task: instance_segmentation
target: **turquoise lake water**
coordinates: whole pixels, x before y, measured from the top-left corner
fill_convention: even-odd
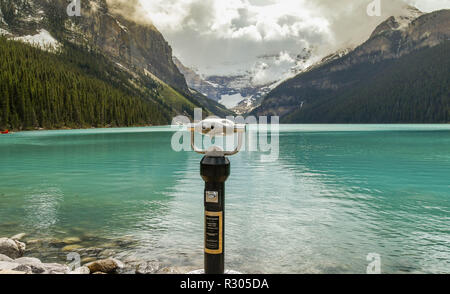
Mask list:
[[[279,136],[279,159],[273,162],[261,162],[262,152],[242,152],[230,158],[232,172],[226,187],[226,263],[228,268],[248,273],[365,273],[369,262],[365,259],[370,252],[380,254],[382,273],[450,273],[450,125],[281,125]],[[203,182],[198,174],[201,156],[192,152],[173,152],[170,145],[173,132],[170,127],[143,128],[26,132],[0,136],[0,238],[24,232],[31,238],[60,238],[76,236],[83,240],[82,246],[95,246],[127,236],[135,242],[115,250],[122,257],[133,255],[146,260],[158,260],[168,265],[203,268]],[[49,246],[35,251],[44,254],[60,253],[60,248]]]

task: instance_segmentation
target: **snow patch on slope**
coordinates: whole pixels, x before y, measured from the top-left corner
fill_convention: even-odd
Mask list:
[[[38,47],[44,50],[48,50],[50,51],[59,49],[62,45],[54,38],[53,38],[49,32],[43,29],[41,29],[38,34],[30,36],[31,35],[29,35],[18,37],[13,38],[14,40],[23,42],[28,43],[36,47]]]
[[[412,6],[407,6],[406,12],[400,15],[398,15],[394,16],[399,26],[397,29],[402,30],[408,28],[411,22],[419,17],[424,14],[423,12],[416,8]]]
[[[227,108],[230,109],[235,107],[242,101],[248,98],[249,97],[243,97],[240,93],[236,93],[236,94],[229,95],[229,94],[221,96],[221,100],[219,102]]]

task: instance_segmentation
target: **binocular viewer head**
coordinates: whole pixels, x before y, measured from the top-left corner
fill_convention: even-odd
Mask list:
[[[236,124],[232,121],[227,119],[213,118],[209,118],[204,120],[197,123],[192,124],[188,127],[189,131],[201,133],[212,137],[221,136],[227,136],[232,135],[236,133],[241,133],[245,132],[245,124]]]
[[[246,128],[245,124],[237,124],[232,121],[227,119],[213,118],[208,118],[204,120],[197,123],[189,124],[188,129],[191,133],[191,145],[194,151],[201,154],[206,154],[212,156],[228,156],[236,154],[239,152],[242,146],[242,137],[245,132]],[[195,145],[195,133],[200,133],[212,137],[224,136],[229,136],[238,133],[238,144],[234,150],[235,151],[225,151],[220,148],[221,147],[215,146],[210,147],[208,150],[202,150],[198,149]]]

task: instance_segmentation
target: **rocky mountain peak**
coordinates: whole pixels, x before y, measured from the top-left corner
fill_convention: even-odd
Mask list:
[[[407,5],[402,11],[402,12],[396,15],[391,16],[385,21],[376,27],[372,34],[370,38],[372,38],[377,35],[395,30],[406,30],[412,21],[425,14],[413,6]]]

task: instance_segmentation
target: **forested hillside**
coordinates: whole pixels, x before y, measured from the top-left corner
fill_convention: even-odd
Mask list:
[[[170,111],[156,102],[158,95],[158,84],[149,78],[141,91],[127,79],[127,75],[111,64],[100,54],[86,51],[68,43],[60,53],[49,53],[22,43],[0,38],[0,121],[0,128],[25,129],[41,128],[127,126],[155,124],[164,124],[170,121]]]
[[[388,60],[374,64],[367,63],[336,73],[334,79],[347,80],[358,75],[359,81],[351,87],[344,87],[336,91],[314,89],[314,93],[308,94],[314,98],[294,112],[284,118],[283,122],[310,123],[415,123],[450,123],[450,42],[446,42],[434,48],[424,49],[398,59]],[[308,90],[297,91],[297,95],[307,93]],[[278,90],[283,91],[282,85]],[[287,90],[295,91],[295,88]]]

